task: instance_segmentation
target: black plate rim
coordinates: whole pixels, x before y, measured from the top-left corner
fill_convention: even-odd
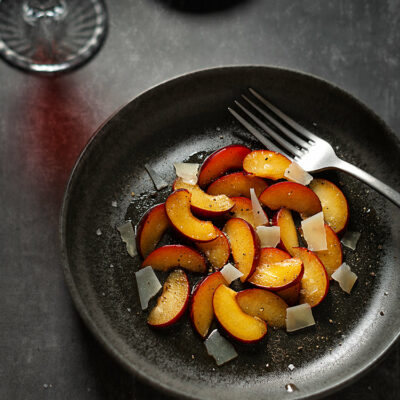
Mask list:
[[[67,286],[78,313],[88,328],[104,349],[128,371],[146,383],[173,396],[178,396],[185,399],[198,399],[178,389],[174,389],[148,376],[126,360],[123,355],[108,341],[89,314],[76,286],[69,266],[66,242],[66,222],[68,213],[70,193],[78,178],[78,174],[81,164],[92,147],[99,141],[105,133],[103,129],[118,113],[131,103],[140,101],[147,94],[161,87],[172,84],[178,80],[195,78],[196,75],[228,72],[234,69],[271,69],[300,76],[308,79],[312,79],[339,91],[343,95],[349,98],[368,114],[372,116],[384,129],[391,139],[400,144],[400,140],[379,115],[358,99],[337,85],[319,76],[294,69],[273,65],[251,64],[212,67],[196,70],[167,79],[141,92],[130,101],[120,107],[113,113],[96,129],[79,155],[71,171],[63,197],[59,220],[59,235],[62,265]],[[363,376],[386,356],[389,349],[400,339],[400,330],[393,339],[388,342],[380,354],[370,360],[356,370],[350,372],[347,378],[341,380],[334,384],[325,386],[322,390],[317,388],[313,394],[297,397],[299,399],[318,399],[333,393],[349,385]]]

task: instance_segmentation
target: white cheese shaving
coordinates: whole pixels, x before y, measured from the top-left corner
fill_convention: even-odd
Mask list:
[[[200,165],[201,164],[191,163],[187,163],[177,162],[179,163],[174,163],[174,165],[177,177],[181,178],[183,182],[193,185],[197,184],[198,178],[198,173]]]
[[[308,303],[304,303],[296,306],[286,308],[286,328],[287,332],[291,332],[311,326],[315,324],[315,322],[310,305]]]
[[[261,247],[276,247],[277,245],[280,241],[280,227],[278,226],[268,226],[270,227],[263,226],[259,226],[256,228],[256,232],[259,238],[261,243]]]
[[[230,285],[232,281],[233,281],[243,276],[243,273],[241,272],[231,264],[229,263],[227,263],[220,271],[226,281],[227,281],[228,285]]]
[[[355,250],[359,239],[362,233],[358,232],[346,231],[345,235],[343,236],[341,240],[342,244],[349,248],[353,250]]]
[[[168,186],[168,185],[164,180],[164,179],[159,176],[149,164],[145,164],[145,167],[151,178],[157,190],[160,190]]]
[[[343,263],[331,276],[334,280],[338,282],[341,289],[349,294],[358,277],[357,276],[346,263]]]
[[[300,165],[295,162],[292,162],[286,170],[285,169],[284,176],[290,181],[292,181],[307,186],[313,179],[313,178],[310,174],[300,167]]]
[[[141,269],[135,273],[138,288],[139,296],[140,301],[142,310],[147,309],[149,300],[157,294],[162,287],[160,283],[151,266],[148,266],[142,269]]]
[[[230,361],[238,356],[237,352],[233,346],[229,341],[219,334],[218,330],[215,330],[211,332],[207,339],[204,341],[208,354],[214,358],[218,366],[222,365]]]
[[[312,251],[316,251],[327,250],[326,230],[325,230],[323,213],[322,211],[306,219],[301,222],[301,225],[304,237],[308,245],[308,249]]]
[[[128,221],[123,224],[117,227],[117,229],[119,232],[122,240],[126,245],[127,250],[128,254],[132,257],[135,257],[137,254],[137,250],[135,240],[135,233],[131,221]]]
[[[290,383],[285,385],[286,390],[288,393],[292,393],[299,390],[295,384]]]
[[[268,220],[262,207],[255,193],[254,188],[250,188],[251,201],[252,205],[252,210],[254,218],[254,222],[256,227],[259,226],[264,225],[268,223]]]

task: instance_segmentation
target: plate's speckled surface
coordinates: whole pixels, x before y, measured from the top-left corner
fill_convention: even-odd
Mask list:
[[[396,138],[374,114],[349,95],[322,80],[295,72],[276,68],[258,67],[232,67],[209,70],[187,75],[161,85],[143,94],[124,107],[99,130],[80,157],[71,177],[65,197],[62,218],[62,237],[67,282],[75,302],[84,320],[107,349],[129,369],[150,382],[176,394],[193,398],[212,399],[269,399],[301,398],[321,395],[351,380],[378,359],[397,337],[400,329],[399,211],[394,206],[364,185],[343,173],[327,172],[318,175],[332,180],[342,188],[349,201],[351,218],[348,229],[362,232],[356,251],[345,249],[345,260],[360,277],[350,296],[342,292],[334,282],[326,299],[314,311],[317,326],[290,335],[283,331],[270,329],[266,339],[257,345],[245,346],[234,343],[240,357],[219,369],[206,353],[203,342],[194,334],[187,315],[175,326],[164,332],[152,331],[146,324],[147,312],[141,312],[134,275],[141,261],[128,255],[115,227],[129,217],[135,224],[151,205],[164,201],[169,192],[169,187],[157,193],[143,165],[148,162],[167,182],[172,183],[174,178],[173,162],[185,160],[202,161],[209,153],[227,144],[244,143],[254,148],[262,147],[235,122],[227,111],[227,107],[249,87],[254,87],[308,128],[330,141],[342,157],[398,188],[400,183],[394,171],[400,171],[400,146]],[[299,391],[288,393],[285,389],[287,383],[295,383]],[[296,367],[292,372],[288,368],[289,363]],[[102,235],[95,234],[99,227]]]

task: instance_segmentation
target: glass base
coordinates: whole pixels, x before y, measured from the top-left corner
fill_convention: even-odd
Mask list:
[[[97,52],[104,40],[107,29],[107,14],[103,0],[66,0],[50,1],[52,7],[36,6],[35,1],[19,0],[0,0],[0,55],[9,63],[23,69],[36,72],[51,73],[67,70],[81,65]],[[47,2],[36,1],[39,5]]]

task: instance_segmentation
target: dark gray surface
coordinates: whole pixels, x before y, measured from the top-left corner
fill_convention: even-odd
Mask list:
[[[279,1],[257,0],[240,2],[221,11],[201,14],[188,12],[169,6],[168,2],[148,0],[136,1],[119,0],[108,3],[110,14],[110,31],[106,44],[95,59],[83,68],[69,75],[50,80],[27,75],[0,62],[0,218],[1,292],[0,399],[143,399],[157,396],[153,390],[135,381],[106,354],[82,325],[75,311],[66,288],[60,264],[57,233],[59,208],[66,181],[75,159],[95,128],[113,112],[143,90],[173,76],[205,67],[230,64],[264,64],[284,66],[316,74],[337,84],[357,97],[383,118],[394,131],[400,132],[399,95],[399,38],[400,1]],[[400,391],[400,348],[398,343],[383,362],[359,381],[331,398],[397,399]]]

